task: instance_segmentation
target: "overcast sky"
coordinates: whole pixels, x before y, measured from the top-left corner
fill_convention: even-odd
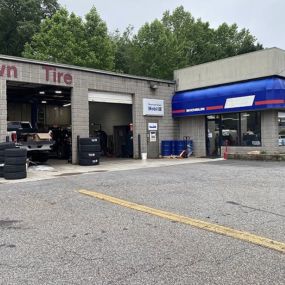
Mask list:
[[[160,19],[165,10],[173,10],[182,4],[186,10],[191,12],[195,18],[202,18],[203,21],[208,21],[213,28],[224,22],[230,24],[237,23],[240,28],[248,28],[255,37],[266,47],[277,47],[285,49],[285,19],[284,15],[285,11],[285,0],[179,0],[84,0],[57,0],[70,11],[72,11],[81,16],[85,15],[90,9],[94,5],[97,9],[101,17],[107,24],[110,31],[118,29],[122,31],[130,24],[137,29],[142,26],[145,22],[151,22],[156,18]]]

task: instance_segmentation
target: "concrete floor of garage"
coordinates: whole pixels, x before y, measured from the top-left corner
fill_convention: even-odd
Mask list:
[[[84,166],[74,165],[66,163],[66,160],[56,160],[50,159],[46,164],[37,166],[30,166],[28,169],[28,176],[26,179],[18,180],[6,180],[0,177],[0,184],[6,184],[26,182],[43,180],[56,178],[57,177],[70,176],[88,173],[103,172],[126,170],[138,169],[145,168],[167,166],[178,165],[192,163],[197,163],[221,160],[220,159],[196,158],[192,157],[191,158],[185,159],[172,158],[152,159],[140,160],[134,159],[102,158],[100,164],[96,166]]]

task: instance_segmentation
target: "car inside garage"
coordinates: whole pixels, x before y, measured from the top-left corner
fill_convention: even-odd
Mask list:
[[[31,155],[30,159],[35,162],[44,162],[48,159],[55,158],[70,160],[71,156],[71,88],[54,86],[11,81],[7,81],[7,117],[8,133],[14,133],[17,138],[8,138],[21,143],[29,144],[27,143],[35,140],[38,149],[34,151],[30,150]],[[45,143],[48,139],[52,145],[51,150],[47,151]]]

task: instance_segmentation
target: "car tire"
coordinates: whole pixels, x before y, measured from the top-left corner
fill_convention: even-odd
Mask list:
[[[100,139],[98,138],[80,138],[79,141],[79,145],[100,145]]]
[[[0,166],[0,177],[4,177],[4,166]]]
[[[4,173],[4,178],[8,180],[10,180],[23,179],[27,177],[27,173],[26,171],[24,172],[20,172],[8,173]]]
[[[15,143],[9,142],[3,142],[5,143],[0,143],[0,151],[3,150],[10,148],[15,148],[15,146],[16,148]]]
[[[81,159],[95,159],[100,158],[100,154],[102,153],[98,152],[80,152],[79,157]]]
[[[88,166],[99,165],[100,161],[99,159],[79,159],[79,165],[84,166]]]
[[[6,165],[5,163],[4,168],[4,173],[13,173],[22,172],[26,172],[26,164],[22,165]]]
[[[79,153],[90,152],[90,153],[99,152],[101,151],[101,146],[99,145],[95,145],[95,144],[93,145],[80,145],[79,148]]]
[[[13,149],[6,149],[5,152],[5,158],[8,157],[27,157],[27,150],[25,149],[15,148],[11,148]]]
[[[22,165],[26,164],[27,160],[26,157],[6,157],[5,160],[5,164],[10,165]]]

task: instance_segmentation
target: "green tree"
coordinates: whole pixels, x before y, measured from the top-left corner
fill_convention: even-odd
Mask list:
[[[9,55],[20,56],[23,50],[25,43],[30,40],[34,33],[38,31],[41,21],[47,17],[51,17],[56,11],[60,7],[56,0],[0,0],[0,53]]]
[[[256,42],[256,38],[250,34],[249,30],[246,29],[238,30],[238,26],[236,24],[230,25],[224,23],[218,27],[214,32],[214,36],[213,40],[214,46],[214,52],[217,59],[236,55],[246,53],[257,50],[262,49],[262,45]]]
[[[216,29],[211,28],[209,23],[193,17],[190,12],[186,11],[181,5],[172,12],[166,11],[161,20],[156,20],[141,27],[136,35],[126,40],[124,33],[117,41],[119,44],[119,58],[116,62],[120,62],[119,59],[124,59],[124,63],[121,67],[123,72],[128,72],[141,75],[170,79],[172,78],[173,70],[185,67],[199,64],[223,58],[262,49],[262,45],[256,42],[256,38],[246,29],[239,30],[236,24],[231,25],[223,24]]]
[[[102,69],[112,69],[114,60],[114,49],[113,44],[108,34],[106,25],[99,17],[95,8],[92,8],[91,10],[86,16],[84,21],[73,13],[69,14],[67,10],[62,8],[52,17],[47,19],[41,23],[40,31],[34,35],[31,42],[26,44],[23,54],[24,57],[55,62],[71,64]]]
[[[108,31],[106,23],[100,18],[95,7],[94,6],[86,16],[86,22],[84,23],[85,35],[86,40],[87,38],[88,47],[88,51],[86,55],[87,57],[85,65],[91,67],[102,69],[112,70],[114,66],[114,44],[111,39],[112,38],[108,35]]]
[[[175,58],[174,54],[175,54],[172,35],[159,20],[156,20],[150,24],[146,24],[139,30],[137,35],[134,37],[133,42],[132,62],[130,64],[130,72],[135,74],[147,76],[154,77],[168,78],[172,74],[174,65],[173,60]]]
[[[131,70],[131,66],[133,55],[134,50],[133,45],[133,32],[134,28],[132,26],[128,26],[124,32],[121,34],[117,29],[115,32],[112,36],[112,40],[114,44],[115,48],[114,69],[116,72],[127,73],[131,73],[130,68]]]

